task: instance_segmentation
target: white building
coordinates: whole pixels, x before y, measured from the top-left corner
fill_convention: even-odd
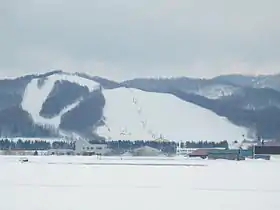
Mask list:
[[[208,148],[187,148],[177,147],[176,150],[176,155],[181,156],[187,156],[191,154],[193,152],[197,150],[202,149],[206,150],[207,149],[218,149],[222,150],[226,149],[222,147]]]
[[[76,140],[75,145],[75,153],[78,155],[83,155],[88,154],[95,155],[104,155],[110,152],[110,150],[107,145],[108,144],[92,144],[87,141],[83,139],[78,139],[80,140]]]
[[[194,151],[198,149],[196,148],[185,148],[177,147],[176,150],[176,155],[181,156],[186,156],[190,154]]]

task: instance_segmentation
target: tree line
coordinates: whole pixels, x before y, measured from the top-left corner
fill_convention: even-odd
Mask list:
[[[107,141],[106,143],[108,147],[114,150],[120,150],[127,151],[135,149],[141,147],[145,146],[149,146],[166,152],[174,152],[178,146],[185,148],[212,148],[217,147],[228,148],[228,141],[214,142],[201,141],[197,142],[192,141],[180,142],[181,143],[175,142],[170,142],[148,141],[140,140],[136,141],[122,140],[117,141]],[[75,143],[68,141],[55,141],[51,142],[42,140],[42,141],[37,140],[31,141],[33,140],[22,140],[20,139],[16,141],[12,141],[8,139],[0,139],[0,150],[18,149],[25,150],[37,150],[60,149],[75,149]],[[90,143],[98,143],[94,142],[90,141]],[[98,142],[101,143],[103,142]]]
[[[0,149],[3,150],[7,150],[11,149],[11,150],[15,149],[22,150],[39,150],[58,149],[74,149],[75,147],[74,143],[73,142],[59,141],[54,141],[52,142],[35,140],[35,141],[26,140],[22,140],[20,139],[16,141],[12,141],[8,139],[4,139],[0,140]]]
[[[198,142],[191,141],[181,142],[180,143],[176,142],[170,142],[150,141],[145,141],[141,140],[135,141],[124,140],[120,140],[118,141],[111,141],[107,142],[108,146],[113,149],[116,150],[123,150],[127,151],[135,149],[144,146],[149,146],[163,151],[168,153],[171,152],[175,152],[177,147],[186,148],[216,148],[214,147],[227,148],[229,146],[227,141],[215,142],[200,141]]]

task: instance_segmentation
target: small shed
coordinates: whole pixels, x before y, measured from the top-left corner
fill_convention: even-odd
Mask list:
[[[207,158],[208,154],[211,150],[212,149],[204,148],[199,148],[201,149],[197,149],[195,150],[189,154],[189,157],[199,157],[204,159]]]

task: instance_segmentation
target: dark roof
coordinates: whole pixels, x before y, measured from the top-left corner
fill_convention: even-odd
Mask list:
[[[211,149],[200,148],[202,149],[198,149],[194,151],[189,155],[192,156],[207,156],[210,150],[211,152]]]

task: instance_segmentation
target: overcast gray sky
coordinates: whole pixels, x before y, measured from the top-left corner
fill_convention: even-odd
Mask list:
[[[257,74],[277,73],[280,69],[280,0],[274,0],[122,0],[0,0],[0,76],[13,76],[27,73],[44,72],[55,69],[60,69],[70,72],[74,71],[85,72],[118,80],[142,76],[188,76],[209,77],[221,74],[232,73]]]

